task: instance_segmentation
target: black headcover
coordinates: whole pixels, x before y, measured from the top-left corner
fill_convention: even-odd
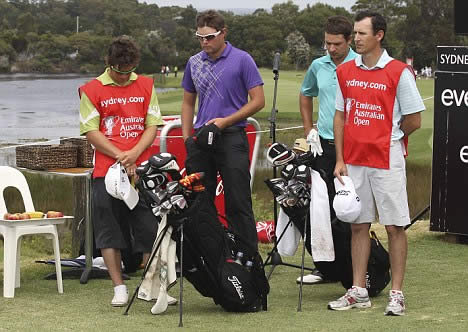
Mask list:
[[[216,144],[219,138],[221,132],[219,128],[213,123],[211,123],[200,128],[200,129],[195,136],[194,140],[199,147],[204,150],[211,151],[216,148]]]

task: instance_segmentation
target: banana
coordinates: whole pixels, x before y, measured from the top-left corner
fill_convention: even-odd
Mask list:
[[[43,218],[44,214],[43,212],[38,211],[35,211],[31,212],[27,212],[25,213],[29,215],[31,219],[42,218]]]

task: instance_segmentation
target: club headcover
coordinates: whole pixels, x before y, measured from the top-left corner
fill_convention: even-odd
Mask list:
[[[155,173],[143,176],[140,178],[143,184],[143,187],[148,190],[152,190],[158,187],[162,186],[167,183],[167,177],[163,174],[158,172],[156,173]]]
[[[200,192],[205,190],[205,188],[201,180],[204,176],[204,172],[200,172],[196,173],[193,173],[182,178],[179,182],[186,190],[191,191]]]
[[[176,161],[176,160],[175,156],[171,154],[166,152],[162,152],[154,155],[150,157],[149,162],[152,168],[162,171],[179,171],[180,169]]]
[[[152,171],[152,169],[150,165],[148,160],[144,161],[136,168],[136,174],[141,177],[141,176],[150,174]]]
[[[296,166],[292,164],[287,164],[289,165],[284,166],[282,170],[281,169],[281,174],[282,178],[288,181],[289,180],[293,178],[296,173]]]
[[[194,137],[195,143],[202,149],[207,151],[211,151],[215,150],[217,142],[221,133],[220,129],[213,123],[202,126],[198,131]]]
[[[281,143],[273,143],[269,148],[267,151],[267,159],[269,163],[273,166],[281,166],[286,164],[293,160],[296,156],[296,154],[291,150],[289,150],[287,146]]]
[[[314,154],[310,151],[308,151],[306,152],[296,156],[295,160],[292,162],[297,165],[304,165],[308,166],[313,167],[316,159],[317,157],[313,155]]]
[[[305,165],[301,165],[296,168],[296,171],[293,178],[306,184],[311,184],[311,172],[310,167],[309,167]]]

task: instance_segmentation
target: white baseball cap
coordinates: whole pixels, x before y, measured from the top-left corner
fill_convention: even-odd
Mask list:
[[[105,177],[105,183],[106,191],[113,197],[117,199],[123,200],[126,204],[131,210],[136,206],[139,200],[138,192],[135,189],[130,183],[126,170],[122,166],[120,162],[116,162],[109,168]]]
[[[361,204],[360,199],[355,190],[354,185],[350,177],[346,176],[341,177],[345,184],[344,185],[335,177],[334,181],[336,193],[333,202],[333,207],[335,211],[337,218],[342,221],[347,222],[353,222],[359,217],[361,210]]]

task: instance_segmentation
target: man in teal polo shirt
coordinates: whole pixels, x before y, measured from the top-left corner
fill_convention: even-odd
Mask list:
[[[332,179],[336,160],[333,129],[333,120],[335,112],[335,103],[337,84],[336,70],[337,66],[355,58],[356,54],[351,48],[353,25],[347,18],[341,16],[333,16],[328,19],[325,28],[325,46],[328,54],[313,61],[308,70],[302,85],[299,99],[300,109],[305,135],[313,153],[318,155],[316,162],[316,167],[325,171],[329,179]],[[339,280],[339,265],[337,261],[341,259],[339,252],[334,262],[315,262],[316,268],[311,274],[304,276],[303,284],[311,284]],[[313,124],[313,97],[319,97],[319,109],[317,122]],[[331,184],[329,191],[331,219],[335,218],[332,202],[334,195],[334,189]],[[296,281],[300,283],[300,278]]]

